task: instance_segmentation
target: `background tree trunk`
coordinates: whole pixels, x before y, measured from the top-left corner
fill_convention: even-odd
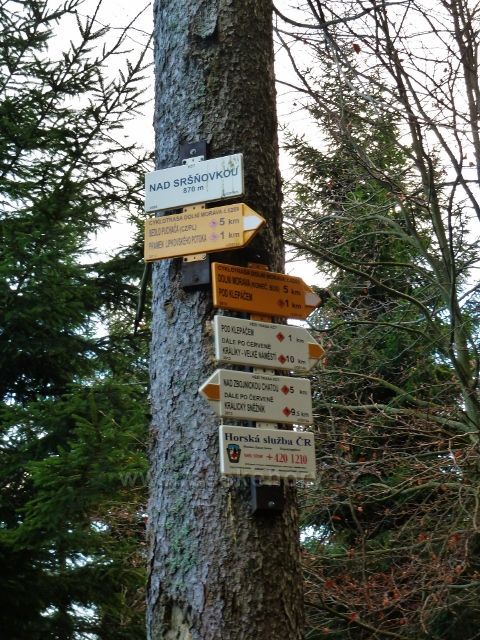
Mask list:
[[[148,591],[148,627],[150,640],[300,639],[302,635],[302,589],[299,559],[298,528],[293,492],[288,491],[286,508],[281,516],[251,517],[248,484],[219,478],[218,420],[197,390],[215,368],[207,322],[213,315],[210,292],[185,292],[180,285],[180,260],[156,262],[153,272],[153,331],[151,361],[152,424],[150,524],[150,573]],[[221,258],[241,265],[249,261],[263,262],[278,271],[283,264],[273,59],[271,1],[191,0],[186,4],[173,0],[158,0],[155,5],[156,108],[155,117],[157,168],[179,165],[179,145],[203,139],[209,141],[211,158],[243,151],[246,189],[245,201],[268,220],[268,227],[249,248]]]

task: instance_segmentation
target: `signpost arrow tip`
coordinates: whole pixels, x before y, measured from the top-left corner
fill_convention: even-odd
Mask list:
[[[207,399],[211,401],[220,401],[220,385],[218,384],[208,383],[200,387],[200,393]]]
[[[324,354],[325,352],[323,348],[317,343],[309,343],[308,345],[308,349],[309,357],[312,359],[317,359],[321,358]]]
[[[261,215],[251,213],[253,214],[248,215],[243,218],[244,231],[252,231],[256,230],[261,227],[265,223],[265,219]]]
[[[312,291],[306,291],[305,294],[305,306],[314,308],[318,307],[321,302],[320,298],[317,294]]]

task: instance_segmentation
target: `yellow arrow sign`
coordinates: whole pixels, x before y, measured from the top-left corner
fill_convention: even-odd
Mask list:
[[[144,257],[146,262],[162,259],[222,251],[244,247],[265,223],[265,219],[245,204],[241,203],[208,209],[197,208],[175,215],[170,215],[146,220],[145,228],[145,250]]]
[[[304,319],[320,304],[320,299],[314,292],[301,278],[264,270],[236,266],[220,263],[212,263],[212,274],[213,301],[214,307],[251,313],[265,314],[271,316]]]

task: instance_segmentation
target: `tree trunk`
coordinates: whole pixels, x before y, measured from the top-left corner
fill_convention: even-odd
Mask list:
[[[220,478],[219,470],[218,419],[198,393],[198,388],[215,369],[208,322],[213,315],[210,291],[184,291],[180,284],[181,259],[157,262],[153,271],[153,330],[151,360],[152,421],[150,523],[150,572],[148,590],[148,631],[150,640],[296,640],[303,637],[302,584],[299,556],[298,527],[293,488],[286,490],[286,507],[281,515],[251,516],[249,482]],[[269,225],[247,249],[220,256],[223,261],[241,265],[249,261],[266,263],[274,270],[282,270],[283,260],[272,35],[272,8],[270,0],[188,0],[156,0],[155,9],[156,112],[155,117],[157,168],[180,165],[179,145],[203,139],[209,141],[211,158],[241,152],[244,156],[246,194],[242,200],[266,218]]]

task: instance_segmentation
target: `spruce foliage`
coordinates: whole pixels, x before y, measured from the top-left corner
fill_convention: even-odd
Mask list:
[[[0,550],[2,573],[0,588],[0,627],[4,639],[143,638],[143,522],[146,415],[146,347],[144,337],[131,337],[141,263],[139,233],[131,247],[108,247],[109,256],[91,259],[93,235],[123,214],[136,221],[141,203],[141,183],[149,158],[122,135],[123,124],[141,110],[146,48],[114,76],[108,69],[111,61],[121,61],[128,44],[127,29],[112,37],[97,21],[98,6],[93,17],[82,17],[78,0],[70,0],[56,7],[42,0],[8,1],[0,5],[0,100],[0,400]],[[71,43],[62,35],[66,24],[77,26]]]
[[[313,383],[318,439],[319,479],[315,486],[303,490],[302,503],[310,638],[435,638],[472,637],[473,621],[479,620],[475,521],[468,515],[473,506],[477,473],[468,417],[463,411],[462,390],[449,349],[451,328],[444,284],[430,264],[442,264],[442,254],[432,229],[429,202],[420,195],[419,178],[408,144],[399,144],[401,122],[396,110],[390,110],[380,83],[367,87],[351,72],[339,73],[335,64],[325,65],[321,91],[310,104],[309,112],[319,127],[320,146],[314,147],[305,137],[289,136],[288,143],[299,177],[290,187],[287,209],[287,239],[300,256],[313,260],[328,280],[328,287],[320,291],[324,305],[310,319],[326,349],[326,358]],[[475,246],[466,242],[461,210],[453,208],[454,223],[449,240],[456,267],[455,282],[459,289],[464,286]],[[473,326],[468,308],[462,310],[463,327]],[[453,206],[443,194],[439,195],[440,206]]]

